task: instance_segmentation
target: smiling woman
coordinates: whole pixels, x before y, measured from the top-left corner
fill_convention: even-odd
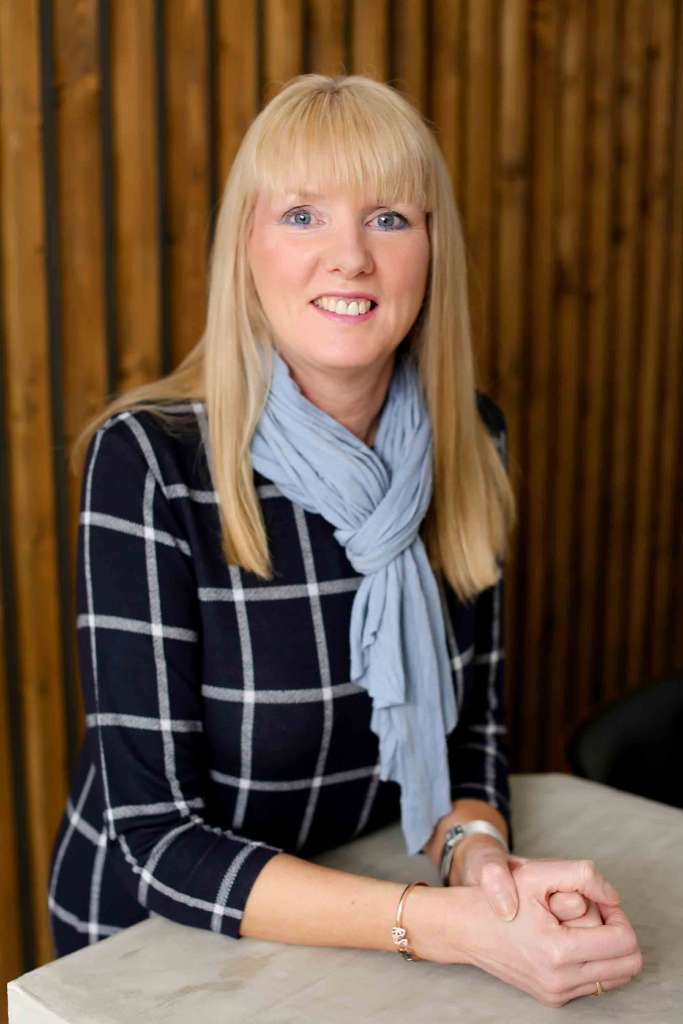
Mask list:
[[[88,727],[79,765],[54,845],[48,897],[56,950],[65,954],[155,913],[194,927],[291,943],[376,948],[444,963],[472,962],[551,1005],[621,984],[640,969],[638,946],[613,890],[589,863],[527,861],[512,854],[503,682],[503,563],[515,509],[507,468],[505,418],[495,402],[477,390],[470,333],[463,238],[447,167],[425,120],[395,89],[362,76],[303,75],[289,83],[252,122],[235,157],[223,194],[213,243],[206,328],[193,351],[170,375],[119,397],[84,429],[73,452],[86,451],[79,532],[77,628]],[[411,886],[314,865],[310,856],[399,819],[409,854],[424,854],[440,867],[443,886]],[[567,930],[576,918],[598,927]]]
[[[259,192],[253,211],[248,240],[248,260],[258,297],[270,324],[275,345],[305,396],[370,444],[393,370],[395,351],[411,329],[424,299],[429,267],[430,247],[425,211],[408,202],[387,211],[347,188],[316,196],[315,204],[288,209],[291,196]]]

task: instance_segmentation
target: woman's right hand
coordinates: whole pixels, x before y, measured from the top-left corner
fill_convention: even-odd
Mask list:
[[[417,888],[410,894],[414,904],[409,919],[408,932],[417,955],[442,963],[471,963],[524,991],[546,1006],[558,1007],[572,999],[593,993],[599,979],[604,990],[620,987],[641,971],[643,962],[636,935],[625,914],[618,906],[619,896],[590,861],[531,860],[515,870],[520,909],[512,922],[506,922],[493,912],[480,886],[445,888],[439,898],[428,890]],[[549,902],[552,892],[577,892],[597,905],[605,923],[595,927],[573,927],[560,923],[551,911]]]

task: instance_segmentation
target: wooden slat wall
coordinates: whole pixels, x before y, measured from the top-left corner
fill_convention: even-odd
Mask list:
[[[190,350],[203,328],[208,248],[223,183],[248,122],[285,81],[302,71],[365,73],[401,88],[433,123],[452,173],[469,247],[470,290],[480,384],[503,406],[509,425],[512,473],[519,500],[519,526],[507,568],[506,639],[512,768],[518,771],[565,769],[565,744],[577,722],[602,702],[683,665],[682,423],[683,373],[683,14],[681,0],[346,0],[115,0],[6,0],[0,6],[0,331],[0,637],[0,897],[4,907],[0,975],[5,980],[52,957],[45,893],[51,846],[84,729],[75,641],[74,586],[80,483],[66,469],[67,450],[83,422],[113,394],[172,368]]]

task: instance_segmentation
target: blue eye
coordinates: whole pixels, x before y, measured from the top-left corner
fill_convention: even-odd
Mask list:
[[[303,221],[299,219],[295,220],[289,218],[311,217],[311,212],[305,208],[296,208],[287,212],[282,218],[282,222],[289,225],[305,227],[310,226],[310,222]],[[395,211],[390,211],[377,215],[377,218],[400,218],[401,223],[398,229],[401,230],[408,226],[407,218],[403,215]],[[380,227],[382,231],[390,231],[395,229],[392,225]]]
[[[290,211],[284,215],[283,222],[285,223],[292,224],[295,223],[287,219],[293,215],[297,215],[311,216],[310,211],[303,208],[297,208]],[[302,222],[298,220],[297,224],[302,224]],[[302,226],[308,226],[305,222]]]
[[[377,218],[400,218],[403,223],[402,227],[399,229],[401,230],[408,225],[407,219],[401,214],[395,211],[388,211],[390,212],[379,214]],[[382,228],[382,230],[392,230],[390,229]]]

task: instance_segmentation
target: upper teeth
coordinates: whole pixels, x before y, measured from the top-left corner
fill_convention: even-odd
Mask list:
[[[323,296],[314,300],[314,304],[334,313],[354,316],[361,315],[368,312],[372,304],[370,300],[360,299],[354,299],[348,303],[343,299],[330,296]]]

